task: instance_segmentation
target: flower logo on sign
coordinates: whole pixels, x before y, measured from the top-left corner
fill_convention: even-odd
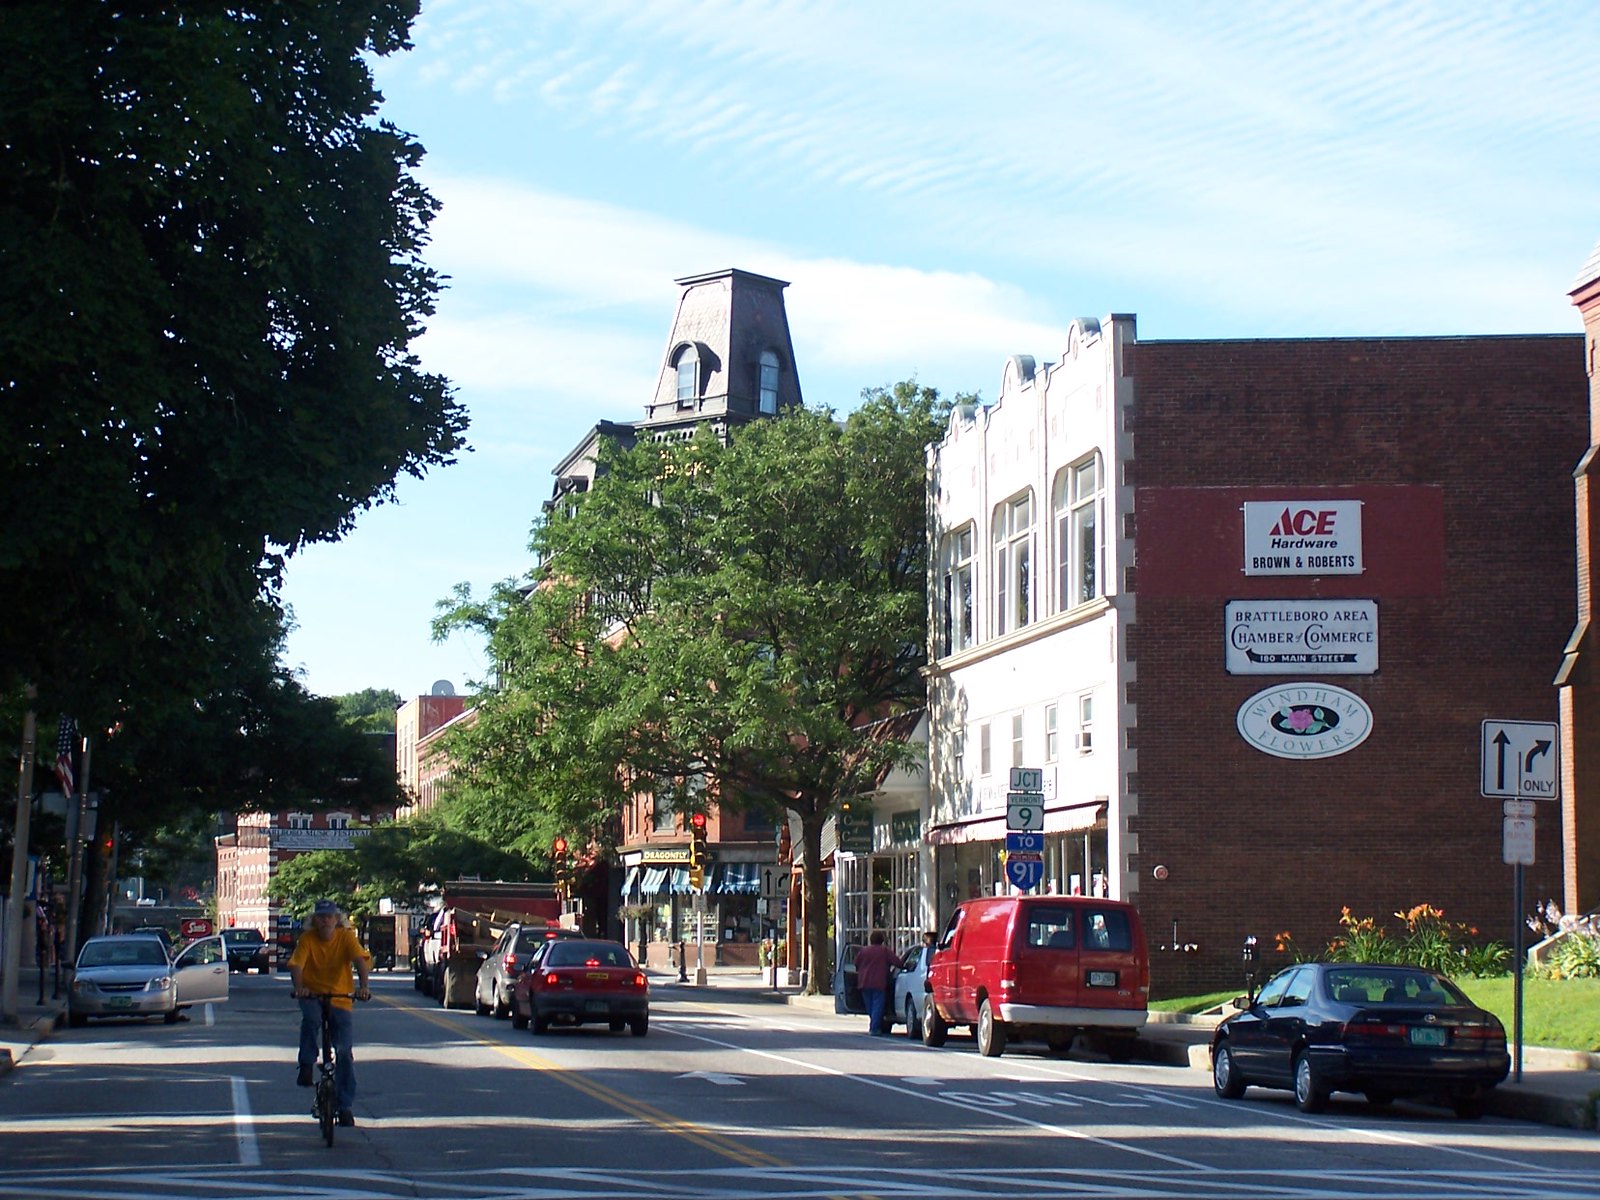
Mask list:
[[[1280,709],[1271,719],[1272,726],[1280,732],[1306,736],[1316,736],[1336,727],[1340,723],[1337,714],[1320,706],[1287,706]]]

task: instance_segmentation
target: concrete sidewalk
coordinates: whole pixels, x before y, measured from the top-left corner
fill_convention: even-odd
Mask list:
[[[38,1041],[48,1037],[53,1032],[57,1020],[65,1021],[68,980],[65,970],[60,975],[58,993],[55,972],[50,968],[44,972],[42,994],[40,972],[37,967],[24,967],[18,975],[18,1014],[15,1023],[0,1019],[0,1077],[10,1071]]]
[[[1597,1106],[1600,1101],[1600,1054],[1524,1046],[1521,1082],[1508,1080],[1489,1093],[1488,1113],[1562,1127],[1595,1131]],[[817,1013],[834,1014],[833,996],[803,996],[797,986],[771,987],[769,973],[750,968],[708,968],[705,988],[694,985],[695,971],[689,970],[689,982],[681,982],[675,974],[652,972],[652,987],[678,998],[690,993],[737,993],[743,998],[800,1006]],[[1210,1074],[1210,1041],[1217,1019],[1155,1012],[1139,1037],[1135,1058],[1143,1061],[1168,1064]],[[857,1026],[863,1019],[861,1014],[837,1014],[841,1022]]]

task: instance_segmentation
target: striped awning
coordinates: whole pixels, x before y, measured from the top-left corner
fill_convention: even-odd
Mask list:
[[[670,889],[674,894],[687,895],[692,893],[689,876],[689,869],[685,867],[671,869]]]
[[[712,891],[721,894],[760,894],[762,889],[760,876],[761,864],[750,862],[732,862],[718,865]]]
[[[668,872],[667,868],[647,867],[644,871],[640,885],[640,892],[644,895],[654,895],[664,890]]]
[[[639,866],[629,866],[620,890],[620,895],[625,899],[633,889],[639,878],[640,872]]]

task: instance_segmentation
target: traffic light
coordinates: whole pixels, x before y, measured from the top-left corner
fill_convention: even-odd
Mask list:
[[[570,888],[570,873],[567,840],[563,837],[556,837],[552,845],[554,873],[556,886],[560,895],[565,898]]]
[[[703,890],[705,870],[707,865],[706,828],[706,814],[697,812],[690,815],[689,822],[691,837],[689,852],[689,881],[692,890],[699,891]]]

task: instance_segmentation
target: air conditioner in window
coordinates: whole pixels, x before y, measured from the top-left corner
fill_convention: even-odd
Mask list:
[[[1079,754],[1087,754],[1092,752],[1092,729],[1083,729],[1074,734],[1074,746]]]

